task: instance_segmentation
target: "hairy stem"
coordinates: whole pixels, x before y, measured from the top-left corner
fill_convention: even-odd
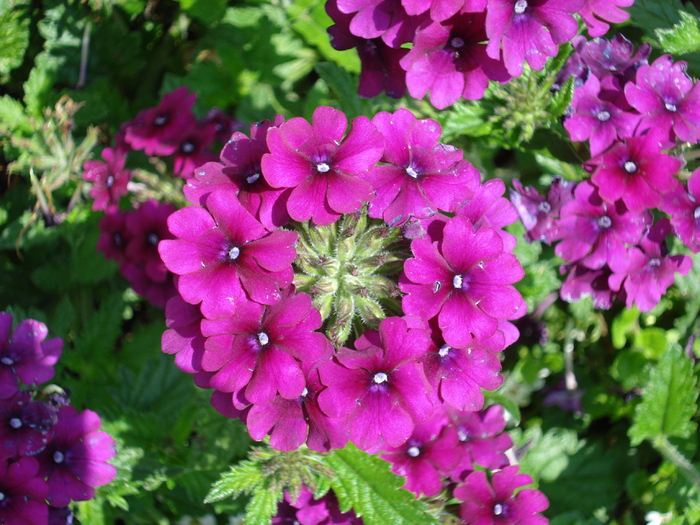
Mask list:
[[[661,453],[663,457],[672,463],[678,468],[682,475],[700,491],[700,473],[684,455],[670,442],[666,436],[662,436],[655,439],[652,443],[655,448]]]

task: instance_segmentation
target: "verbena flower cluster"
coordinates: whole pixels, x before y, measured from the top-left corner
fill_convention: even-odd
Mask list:
[[[79,412],[69,404],[69,398],[63,393],[52,393],[48,389],[42,392],[22,386],[35,387],[52,379],[54,375],[53,367],[61,356],[63,342],[60,338],[46,339],[49,331],[43,323],[30,319],[19,322],[13,331],[13,319],[9,313],[0,313],[0,523],[8,525],[72,524],[72,512],[68,506],[71,501],[85,501],[94,498],[95,488],[111,482],[116,475],[116,468],[106,462],[115,455],[115,443],[107,433],[100,431],[101,423],[99,416],[90,410]]]
[[[622,8],[631,6],[635,0],[327,0],[326,9],[335,24],[329,30],[333,47],[339,50],[356,48],[362,64],[359,91],[361,96],[372,97],[386,91],[389,96],[400,98],[407,91],[413,98],[422,98],[430,92],[430,102],[439,109],[444,109],[463,97],[470,100],[481,99],[490,81],[504,83],[522,74],[525,62],[534,70],[542,70],[547,59],[557,54],[559,45],[569,42],[578,34],[578,23],[574,15],[580,15],[592,38],[606,34],[611,24],[628,20],[629,14]]]
[[[102,160],[92,160],[84,163],[83,179],[91,183],[89,194],[93,199],[93,210],[102,210],[106,213],[100,224],[101,235],[97,247],[105,256],[118,262],[122,273],[135,291],[157,306],[164,307],[168,299],[176,294],[173,282],[173,274],[166,269],[157,252],[157,244],[162,239],[171,237],[166,226],[167,218],[175,209],[172,205],[158,200],[159,195],[150,195],[149,180],[143,171],[125,169],[128,155],[141,150],[153,162],[164,162],[168,164],[166,170],[182,180],[193,177],[195,167],[217,158],[215,153],[239,125],[237,121],[216,108],[212,109],[204,118],[197,120],[192,110],[197,96],[183,87],[165,95],[158,106],[141,111],[134,119],[123,124],[115,139],[115,146],[103,149]],[[135,197],[126,209],[120,207],[121,198],[128,195]]]
[[[557,244],[554,252],[568,263],[561,268],[567,276],[561,290],[561,297],[569,302],[590,295],[596,307],[609,309],[616,298],[645,312],[653,309],[673,282],[675,273],[688,274],[692,261],[687,255],[669,255],[666,239],[672,233],[695,254],[700,250],[700,207],[699,199],[700,168],[691,174],[686,170],[682,152],[700,140],[700,88],[685,72],[686,64],[665,54],[649,64],[650,45],[646,44],[635,51],[630,41],[619,34],[611,39],[576,37],[573,43],[575,50],[560,74],[557,85],[574,75],[575,93],[563,125],[573,141],[588,142],[591,158],[582,165],[592,176],[577,184],[555,177],[546,197],[516,181],[511,196],[526,229],[528,239]],[[654,208],[669,215],[654,220]]]
[[[290,451],[304,445],[321,453],[353,443],[368,453],[385,453],[415,493],[435,494],[447,486],[465,482],[477,466],[496,470],[508,465],[502,453],[511,446],[500,407],[485,408],[482,388],[494,390],[503,383],[499,353],[519,336],[511,321],[525,315],[527,305],[513,285],[525,275],[513,252],[516,240],[502,228],[518,219],[515,209],[503,195],[506,186],[498,179],[481,183],[480,175],[457,148],[440,143],[441,125],[430,119],[419,120],[406,109],[353,119],[349,129],[346,115],[332,107],[318,107],[310,122],[302,118],[253,124],[249,136],[236,131],[221,152],[221,160],[200,166],[183,190],[192,205],[174,212],[167,221],[172,238],[159,241],[158,249],[166,268],[175,274],[179,295],[167,301],[163,350],[201,387],[214,389],[211,402],[222,414],[243,420],[254,440],[266,438],[277,450]],[[500,493],[492,514],[505,519],[544,510],[541,504],[519,506]],[[438,459],[445,446],[453,450]]]

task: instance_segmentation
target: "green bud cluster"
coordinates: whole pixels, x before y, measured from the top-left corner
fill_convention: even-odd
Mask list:
[[[365,210],[352,214],[346,214],[338,221],[326,227],[297,222],[295,229],[299,235],[296,258],[294,283],[298,291],[311,295],[314,307],[319,310],[324,321],[324,331],[334,345],[339,348],[353,335],[357,337],[368,328],[377,328],[380,321],[389,315],[401,315],[400,293],[397,284],[405,259],[410,256],[410,249],[399,228],[389,227],[382,221],[368,218]]]

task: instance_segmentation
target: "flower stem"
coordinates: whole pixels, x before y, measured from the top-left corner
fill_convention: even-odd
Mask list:
[[[672,463],[678,468],[682,475],[700,491],[700,474],[690,461],[670,442],[666,436],[661,436],[653,440],[653,446],[661,453],[664,458]]]

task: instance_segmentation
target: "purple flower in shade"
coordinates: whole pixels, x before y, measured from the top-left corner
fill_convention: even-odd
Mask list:
[[[629,19],[630,14],[620,8],[632,6],[635,0],[587,0],[584,6],[580,9],[579,14],[586,24],[590,36],[595,37],[604,35],[610,27],[610,23],[618,24],[624,22]]]
[[[697,168],[692,174],[688,181],[687,191],[677,191],[666,194],[660,208],[671,216],[671,223],[675,234],[683,243],[687,247],[694,253],[700,252],[700,168]]]
[[[73,525],[74,521],[74,516],[72,510],[68,507],[51,507],[51,505],[48,509],[48,525]]]
[[[4,525],[42,525],[48,523],[48,505],[44,502],[49,493],[47,483],[38,475],[39,463],[34,457],[22,457],[15,461],[6,460],[0,461],[0,510],[0,522]]]
[[[246,416],[246,424],[253,439],[262,440],[269,432],[271,447],[281,451],[295,450],[305,442],[310,449],[320,452],[327,452],[332,449],[342,448],[348,443],[349,432],[342,418],[330,418],[321,411],[317,402],[318,394],[324,387],[320,381],[316,362],[309,361],[300,363],[306,379],[306,388],[297,399],[286,399],[278,395],[270,405],[253,405]]]
[[[342,349],[337,353],[334,361],[325,362],[319,369],[322,383],[328,387],[318,395],[318,402],[322,411],[332,417],[345,417],[347,426],[350,430],[350,440],[361,449],[369,453],[375,453],[388,447],[399,447],[410,437],[416,424],[429,418],[433,412],[433,394],[418,360],[429,348],[429,335],[409,318],[410,324],[404,318],[390,317],[381,321],[378,331],[368,330],[354,342],[356,350]]]
[[[507,466],[501,470],[493,473],[490,482],[485,471],[475,471],[468,476],[463,484],[458,486],[454,491],[454,497],[464,502],[460,504],[460,516],[466,525],[504,525],[508,524],[529,525],[546,525],[549,520],[538,514],[548,508],[549,503],[546,497],[538,490],[526,488],[520,490],[513,496],[514,491],[519,488],[533,483],[531,476],[524,474],[518,474],[519,466]]]
[[[11,398],[0,400],[0,458],[5,459],[13,459],[19,456],[31,456],[43,450],[51,437],[51,430],[57,419],[57,408],[49,404],[38,401],[33,401],[31,391],[21,390]]]
[[[236,192],[238,200],[248,212],[270,230],[283,226],[290,220],[285,204],[292,189],[272,189],[261,174],[261,160],[263,155],[269,152],[266,141],[267,130],[273,126],[277,127],[285,120],[279,114],[272,123],[268,120],[253,124],[250,129],[250,139],[243,132],[235,132],[221,151],[220,162],[207,163],[195,171],[194,176],[183,188],[184,193],[190,202],[204,206],[208,195],[217,188],[227,187]]]
[[[94,498],[94,488],[111,482],[117,474],[117,469],[106,462],[116,455],[115,442],[107,433],[100,431],[101,421],[97,414],[87,409],[79,413],[73,406],[64,406],[59,409],[58,421],[54,427],[54,438],[37,457],[40,463],[39,475],[47,479],[50,491],[47,499],[50,505],[60,507],[68,505],[70,501],[85,501]]]
[[[611,289],[620,290],[624,283],[624,289],[626,293],[626,304],[629,309],[634,303],[641,312],[648,312],[654,308],[674,281],[674,273],[685,275],[689,272],[692,266],[692,260],[687,255],[677,255],[669,256],[665,240],[672,230],[670,222],[665,217],[658,220],[641,241],[638,247],[630,247],[628,255],[629,264],[625,270],[615,271],[609,279]]]
[[[499,319],[512,319],[524,314],[526,309],[522,297],[512,285],[524,276],[524,271],[513,254],[504,252],[501,238],[495,229],[483,227],[475,231],[470,220],[457,216],[447,221],[440,239],[424,238],[412,240],[411,247],[414,257],[406,261],[403,274],[399,281],[400,288],[405,294],[402,303],[405,314],[418,316],[426,320],[438,315],[438,323],[446,342],[456,348],[465,347],[474,336],[485,340],[497,331]]]
[[[392,464],[392,472],[407,479],[403,488],[412,492],[419,496],[433,497],[439,494],[443,487],[442,476],[446,475],[457,465],[461,458],[461,450],[457,448],[458,436],[454,427],[447,425],[447,418],[442,410],[437,410],[436,415],[426,422],[417,424],[411,436],[406,443],[399,447],[388,447],[380,457]]]
[[[168,300],[177,294],[172,273],[167,273],[165,279],[159,282],[155,281],[149,277],[144,268],[142,261],[134,261],[126,260],[121,264],[120,269],[122,273],[129,283],[134,291],[140,296],[144,297],[149,303],[160,308],[164,308]]]
[[[132,213],[126,216],[127,237],[128,241],[125,250],[125,259],[140,265],[149,279],[157,283],[163,283],[168,277],[168,271],[161,259],[158,252],[158,243],[164,239],[174,239],[168,228],[167,223],[169,216],[176,210],[170,203],[161,203],[154,200],[150,200],[143,203]]]
[[[244,123],[232,117],[217,107],[214,107],[201,119],[200,124],[204,126],[211,124],[213,124],[215,129],[215,140],[223,143],[227,142],[235,131],[242,129],[245,127]]]
[[[386,91],[387,95],[393,98],[401,98],[406,92],[405,71],[398,62],[407,54],[408,49],[390,47],[381,38],[367,39],[355,36],[350,31],[350,23],[354,16],[343,13],[338,9],[336,0],[328,0],[325,5],[326,11],[335,24],[328,28],[331,44],[336,50],[345,50],[356,48],[361,62],[361,67],[358,91],[359,96],[371,98],[378,96],[382,91]]]
[[[680,141],[695,143],[700,140],[700,88],[686,73],[687,63],[680,61],[674,63],[671,55],[663,55],[655,60],[651,65],[644,65],[637,69],[636,83],[628,83],[625,87],[625,94],[630,104],[642,114],[639,130],[661,128],[669,133],[671,143],[676,136]]]
[[[560,290],[560,295],[563,300],[571,303],[577,302],[585,296],[590,296],[595,308],[604,309],[610,309],[616,298],[624,299],[624,291],[616,292],[610,288],[609,281],[612,272],[607,265],[600,269],[596,270],[592,270],[579,264],[562,265],[559,272],[563,273],[569,272]],[[627,255],[624,260],[620,261],[620,265],[627,264]]]
[[[24,385],[37,385],[48,381],[54,377],[53,365],[58,361],[62,351],[63,342],[61,338],[46,339],[48,332],[46,325],[36,320],[28,319],[19,322],[12,333],[12,315],[2,312],[0,316],[0,399],[6,399],[18,393],[18,378]]]
[[[124,169],[126,158],[126,151],[119,148],[105,148],[101,154],[104,162],[97,160],[91,160],[84,163],[83,179],[93,183],[89,194],[94,199],[92,207],[94,211],[107,209],[114,206],[118,206],[120,196],[128,194],[127,185],[131,178],[131,171]]]
[[[412,217],[421,219],[434,215],[438,210],[451,211],[456,203],[464,203],[473,197],[473,189],[479,183],[479,173],[471,164],[462,159],[463,154],[461,150],[437,143],[442,130],[438,122],[430,119],[418,120],[409,110],[401,109],[392,114],[384,112],[378,113],[372,121],[386,139],[386,147],[381,161],[388,163],[376,167],[359,177],[371,183],[376,192],[376,198],[370,202],[368,215],[374,218],[383,218],[388,225],[399,226]]]
[[[450,425],[456,429],[459,440],[456,449],[462,451],[461,460],[452,470],[450,474],[452,481],[459,483],[464,481],[470,473],[474,471],[477,465],[491,470],[504,468],[509,463],[504,453],[513,446],[510,436],[504,432],[506,424],[503,407],[499,405],[492,405],[485,409],[477,412],[466,411],[464,412],[450,411]]]
[[[648,210],[632,212],[628,211],[622,202],[618,201],[613,205],[601,199],[598,191],[589,181],[583,181],[576,187],[575,198],[564,206],[561,211],[560,230],[562,234],[562,240],[555,248],[555,253],[567,262],[578,262],[591,270],[599,270],[607,264],[614,268],[623,268],[626,264],[626,245],[633,245],[638,243],[653,220],[651,214]]]
[[[503,230],[504,227],[517,221],[518,217],[516,208],[503,196],[505,189],[505,185],[501,179],[492,179],[486,181],[475,189],[474,198],[465,204],[452,210],[456,215],[465,217],[471,221],[475,229],[486,227],[494,228],[503,241],[504,251],[512,252],[518,240],[511,234]]]
[[[421,26],[417,31],[412,49],[401,61],[401,65],[406,71],[406,81],[410,95],[415,98],[422,98],[430,90],[430,101],[437,109],[443,109],[453,104],[461,97],[472,100],[481,99],[490,80],[506,83],[510,77],[500,57],[490,57],[486,52],[486,46],[483,42],[487,40],[485,28],[486,14],[462,11],[443,22],[434,22]]]
[[[547,197],[542,195],[533,187],[524,187],[519,180],[514,180],[513,185],[515,189],[511,189],[510,199],[516,210],[522,223],[526,230],[525,238],[530,242],[538,241],[548,244],[561,239],[559,224],[561,208],[567,203],[573,199],[576,183],[567,181],[555,175],[552,180]]]
[[[354,14],[349,27],[352,34],[365,39],[373,39],[381,37],[386,44],[398,49],[404,43],[411,42],[417,25],[422,21],[423,17],[410,17],[406,12],[401,4],[401,0],[337,0],[338,11],[347,14]]]
[[[267,135],[267,141],[270,152],[262,157],[262,172],[268,183],[275,188],[293,188],[287,202],[289,216],[298,221],[312,220],[317,224],[324,225],[334,223],[343,213],[353,213],[373,197],[372,185],[356,176],[368,171],[382,156],[384,149],[384,137],[366,117],[358,117],[353,120],[351,131],[344,137],[348,122],[343,112],[323,105],[315,110],[311,124],[302,118],[293,118],[277,128],[270,129]]]
[[[200,324],[203,317],[199,308],[184,301],[180,296],[176,295],[169,300],[165,307],[166,329],[162,336],[162,351],[167,354],[175,354],[175,364],[184,372],[193,374],[202,370],[201,364],[205,339],[201,332]]]
[[[587,170],[592,171],[591,182],[597,187],[601,198],[611,203],[621,199],[629,210],[634,212],[660,206],[663,194],[682,190],[680,183],[674,176],[680,169],[683,163],[676,158],[661,153],[666,134],[660,129],[654,129],[644,135],[626,138],[612,146],[609,150],[586,162],[584,166]]]
[[[246,294],[254,301],[264,304],[272,304],[280,300],[280,289],[285,288],[291,283],[293,276],[291,264],[296,255],[294,244],[298,238],[295,232],[277,231],[270,233],[242,207],[234,192],[220,189],[211,193],[206,201],[206,208],[188,207],[177,211],[168,218],[169,229],[177,239],[160,241],[159,252],[166,266],[179,277],[177,287],[185,301],[195,305],[201,302],[202,313],[208,318],[224,317],[233,313],[238,303],[246,301]]]
[[[196,93],[188,94],[187,86],[183,86],[163,96],[160,104],[156,107],[141,111],[126,127],[124,131],[124,140],[133,150],[144,150],[147,155],[172,155],[177,149],[186,131],[195,125],[195,118],[191,110],[196,99]]]
[[[318,499],[313,499],[313,493],[303,485],[295,501],[286,490],[283,499],[278,505],[278,513],[272,518],[271,525],[362,525],[362,520],[351,510],[343,514],[340,510],[337,498],[331,490],[324,496]]]
[[[196,168],[208,162],[216,160],[216,155],[207,149],[211,146],[215,139],[217,131],[216,124],[200,124],[189,127],[183,134],[173,154],[174,160],[174,173],[182,178],[189,179],[193,177],[195,168]]]
[[[609,39],[599,37],[588,40],[581,35],[574,38],[572,44],[586,69],[600,80],[607,76],[612,75],[619,79],[622,86],[635,79],[637,69],[643,65],[647,64],[647,59],[651,52],[651,44],[643,44],[635,51],[633,43],[622,35],[618,34]]]
[[[130,235],[126,225],[128,216],[134,211],[120,211],[116,209],[107,210],[107,211],[100,221],[99,224],[100,235],[97,243],[97,250],[103,253],[106,258],[121,262],[124,257],[126,247],[130,239]]]
[[[445,342],[434,318],[428,324],[431,336],[431,345],[422,361],[427,379],[442,402],[459,410],[479,410],[483,407],[484,399],[481,389],[494,390],[501,386],[504,377],[500,374],[501,366],[497,353],[504,349],[505,343],[503,333],[497,331],[487,340],[472,339],[465,347],[454,348]]]
[[[317,362],[332,355],[332,346],[324,334],[314,331],[322,325],[321,315],[312,305],[310,296],[303,293],[295,294],[295,287],[291,286],[282,292],[279,302],[267,307],[251,301],[239,303],[233,316],[215,320],[203,320],[201,324],[202,332],[207,337],[202,363],[203,370],[216,373],[209,381],[212,388],[228,392],[244,391],[245,398],[252,404],[265,405],[272,403],[278,393],[286,399],[296,399],[303,394],[307,384],[299,361]]]
[[[578,24],[573,15],[582,8],[586,0],[489,0],[486,19],[486,33],[488,37],[487,54],[494,59],[500,59],[502,46],[503,59],[508,72],[513,76],[521,76],[523,69],[525,60],[535,70],[541,71],[548,57],[557,55],[558,45],[570,41],[578,32]]]
[[[414,16],[430,11],[430,19],[437,22],[445,20],[453,16],[465,7],[465,0],[400,0],[407,14]],[[467,0],[467,7],[472,11],[483,11],[486,6],[486,0]],[[474,3],[478,4],[474,10]]]
[[[564,122],[564,126],[573,142],[581,142],[589,140],[591,156],[596,156],[608,149],[619,138],[625,138],[633,135],[640,119],[640,115],[635,112],[624,111],[610,100],[609,92],[602,90],[600,82],[594,75],[590,75],[585,84],[575,89],[572,104],[572,113]]]

